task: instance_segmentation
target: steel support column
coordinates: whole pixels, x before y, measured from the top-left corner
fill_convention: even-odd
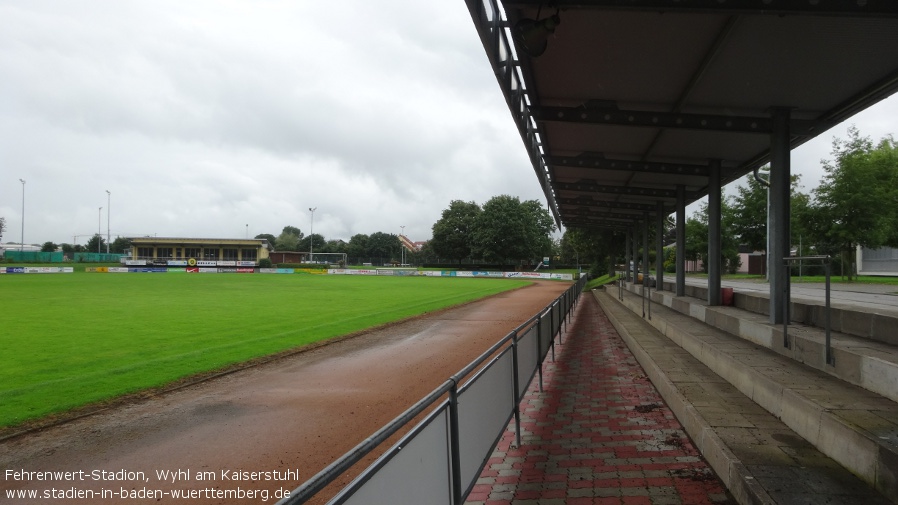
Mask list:
[[[664,225],[665,217],[663,209],[663,202],[659,201],[657,203],[657,207],[656,240],[656,260],[655,264],[656,272],[656,290],[663,290],[664,264]]]
[[[721,232],[721,191],[720,160],[713,160],[710,164],[709,178],[708,231],[708,304],[714,306],[721,305],[721,265],[722,261]]]
[[[685,185],[677,185],[676,218],[676,296],[685,296],[685,235],[685,209],[686,205],[685,200]]]
[[[769,241],[770,253],[768,257],[770,316],[770,324],[782,324],[784,316],[784,297],[787,297],[789,280],[788,269],[784,262],[784,258],[790,255],[790,131],[789,127],[790,109],[777,107],[772,110],[773,127],[770,151],[771,166],[770,175],[770,220]]]
[[[630,266],[629,260],[630,250],[630,231],[626,230],[624,233],[624,242],[625,240],[624,249],[624,280],[629,283],[630,280]]]
[[[650,222],[648,213],[644,213],[643,240],[643,255],[642,259],[643,283],[644,287],[648,286],[649,258],[649,234]]]
[[[633,234],[633,240],[630,241],[630,257],[633,264],[633,284],[639,283],[639,240],[635,237],[638,237],[639,223],[633,223],[633,227],[630,232]]]

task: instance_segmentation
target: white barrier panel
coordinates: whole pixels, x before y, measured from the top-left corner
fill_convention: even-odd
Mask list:
[[[553,336],[549,315],[550,311],[541,316],[541,323],[539,326],[540,340],[541,348],[540,350],[541,356],[545,357],[547,354],[552,344],[553,340],[552,336]]]
[[[504,430],[512,415],[514,406],[513,375],[513,355],[509,347],[484,370],[468,383],[458,397],[459,421],[459,444],[462,492],[470,491]]]
[[[532,326],[519,340],[517,345],[518,361],[518,373],[519,383],[518,398],[522,398],[535,374],[538,363],[538,357],[537,326]]]
[[[383,505],[416,504],[452,505],[452,496],[450,470],[448,419],[446,406],[442,410],[419,426],[397,444],[400,450],[390,452],[375,463],[384,465],[366,482],[342,503],[357,505]],[[338,497],[328,503],[337,503]]]
[[[416,271],[405,269],[352,269],[337,268],[333,269],[328,269],[327,273],[333,275],[409,275],[435,277],[462,277],[466,278],[475,277],[503,278],[525,278],[530,279],[573,280],[573,275],[569,273],[508,272],[478,271]]]

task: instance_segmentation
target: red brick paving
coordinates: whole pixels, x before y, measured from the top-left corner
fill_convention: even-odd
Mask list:
[[[593,297],[585,296],[580,299],[573,319],[562,334],[562,345],[556,340],[556,361],[543,363],[544,392],[540,393],[537,379],[530,387],[521,405],[522,447],[515,447],[514,424],[509,426],[466,501],[467,505],[690,505],[734,503],[650,382]]]

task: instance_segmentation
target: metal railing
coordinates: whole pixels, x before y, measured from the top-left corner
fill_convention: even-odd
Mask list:
[[[827,255],[823,256],[807,256],[787,257],[783,258],[787,273],[789,272],[790,262],[808,260],[815,260],[822,261],[824,266],[825,280],[825,362],[830,365],[835,366],[835,360],[831,346],[831,257]],[[791,282],[785,282],[783,286],[783,345],[787,348],[792,348],[788,335],[788,327],[790,319],[790,297],[791,299],[790,286]]]
[[[471,490],[509,422],[514,418],[517,446],[521,445],[519,404],[535,375],[539,374],[539,384],[542,391],[542,364],[551,349],[554,358],[554,335],[558,335],[578,300],[586,280],[584,276],[549,305],[511,332],[469,364],[393,420],[294,490],[277,505],[295,505],[304,503],[420,416],[424,418],[327,503],[334,504],[392,505],[398,503],[425,503],[461,505]]]

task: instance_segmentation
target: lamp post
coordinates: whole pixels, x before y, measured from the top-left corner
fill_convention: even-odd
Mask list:
[[[106,190],[107,196],[107,236],[106,253],[109,254],[110,252],[110,226],[111,204],[111,192],[108,190]]]
[[[21,229],[20,252],[24,252],[24,226],[25,194],[25,185],[26,181],[22,179],[19,179],[22,185],[22,198]]]
[[[102,253],[101,252],[101,216],[102,212],[101,212],[103,207],[101,206],[98,210],[98,235],[97,233],[98,241],[98,254]]]
[[[313,249],[314,239],[313,235],[314,213],[316,209],[317,211],[317,207],[313,208],[308,208],[311,213],[310,232],[310,259],[309,257],[310,262],[313,261]]]
[[[248,239],[248,224],[246,224],[245,238]]]
[[[402,267],[405,263],[405,248],[401,238],[404,237],[404,231],[405,225],[401,225],[400,228],[401,228],[400,241],[401,265]]]

